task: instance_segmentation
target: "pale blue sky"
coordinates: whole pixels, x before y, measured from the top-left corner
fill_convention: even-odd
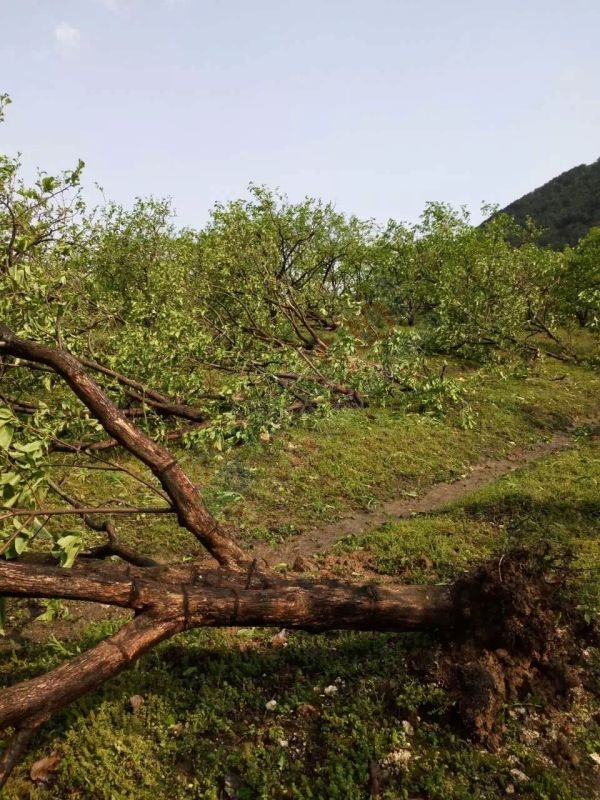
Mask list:
[[[477,0],[50,0],[0,0],[0,91],[10,92],[14,102],[0,131],[0,152],[22,151],[24,163],[52,170],[69,167],[80,157],[86,161],[85,181],[91,201],[99,200],[92,183],[101,183],[107,196],[127,204],[137,195],[171,196],[183,224],[202,225],[213,202],[241,197],[250,181],[280,188],[296,200],[307,194],[334,201],[339,209],[366,217],[415,221],[427,200],[442,200],[476,211],[483,200],[504,205],[565,169],[600,158],[600,0]]]

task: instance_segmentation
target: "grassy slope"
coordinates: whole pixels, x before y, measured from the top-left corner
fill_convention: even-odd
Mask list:
[[[390,409],[342,410],[323,420],[305,418],[299,426],[263,442],[204,457],[189,451],[179,452],[180,458],[194,480],[204,487],[205,500],[214,514],[230,522],[245,540],[279,541],[299,530],[341,517],[355,510],[371,510],[380,501],[404,493],[421,492],[434,483],[458,477],[477,461],[506,455],[515,446],[526,447],[599,413],[600,376],[583,368],[569,367],[555,361],[540,362],[532,371],[485,369],[463,375],[464,396],[441,418],[432,413],[420,414]],[[122,538],[166,559],[190,553],[190,537],[167,517],[121,524]],[[143,505],[157,500],[145,490],[139,493],[135,484],[119,475],[90,473],[84,489],[89,500],[109,495],[130,499],[134,494]],[[82,476],[79,472],[70,485],[76,491],[81,488]]]
[[[535,708],[533,717],[517,709],[506,709],[507,744],[494,755],[459,740],[448,719],[448,700],[440,686],[420,684],[406,672],[405,660],[421,637],[363,634],[290,635],[287,648],[273,648],[269,631],[196,631],[158,648],[139,665],[47,724],[37,749],[9,782],[6,798],[211,798],[368,798],[368,763],[383,764],[383,798],[501,798],[513,786],[519,797],[576,800],[594,797],[593,764],[586,753],[600,749],[600,729],[587,721],[593,710],[578,705],[571,718],[544,718],[543,709]],[[464,429],[465,414],[458,408],[443,419],[381,411],[347,412],[256,447],[227,454],[219,462],[192,465],[197,478],[204,480],[212,507],[225,516],[240,515],[249,537],[286,537],[292,530],[368,506],[396,492],[421,490],[434,482],[463,473],[467,464],[540,439],[597,411],[600,381],[583,370],[547,362],[528,378],[485,372],[464,379],[474,413],[474,426]],[[592,608],[598,601],[600,451],[582,426],[574,450],[550,457],[472,494],[444,512],[389,525],[366,538],[339,543],[330,559],[337,569],[355,571],[358,547],[362,564],[405,581],[447,581],[470,564],[515,543],[547,540],[574,545],[583,571],[582,601]],[[12,683],[17,675],[37,673],[106,634],[113,622],[91,624],[83,641],[37,645],[15,651],[1,665],[1,680]],[[51,788],[32,788],[26,777],[28,764],[55,747],[62,754],[57,781]],[[155,552],[183,551],[185,539],[162,520],[148,528]],[[573,750],[569,757],[552,760],[544,749],[559,725],[568,725]],[[146,700],[134,715],[127,699],[137,693]],[[393,761],[402,750],[411,752],[406,768]],[[519,768],[530,780],[520,783],[509,771]],[[113,493],[131,492],[131,486],[117,481]],[[264,708],[269,699],[277,699],[275,712]],[[322,691],[329,684],[338,688],[330,697]]]
[[[574,552],[576,567],[591,575],[600,563],[600,448],[596,437],[582,430],[572,450],[553,455],[518,471],[506,475],[435,514],[426,514],[389,524],[369,536],[346,539],[334,549],[338,551],[368,550],[375,570],[405,582],[446,582],[478,559],[500,554],[518,546],[535,546],[545,541],[558,549],[567,548]],[[430,563],[423,564],[425,556]]]

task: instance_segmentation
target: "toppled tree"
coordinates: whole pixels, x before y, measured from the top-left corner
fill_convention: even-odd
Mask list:
[[[33,188],[20,182],[16,162],[0,158],[0,534],[0,597],[80,600],[118,606],[135,614],[116,634],[49,673],[11,686],[0,694],[0,730],[14,733],[0,760],[0,783],[5,781],[34,731],[53,713],[109,679],[157,643],[186,629],[207,626],[275,626],[313,631],[335,629],[402,631],[437,629],[464,635],[465,621],[481,597],[462,587],[353,585],[306,579],[288,580],[244,551],[206,509],[198,489],[164,442],[182,437],[189,445],[220,432],[241,440],[278,425],[296,411],[414,394],[431,389],[439,395],[451,381],[429,380],[420,333],[396,325],[397,318],[413,323],[418,315],[438,315],[431,340],[439,340],[440,350],[504,346],[542,318],[540,309],[519,304],[519,319],[509,318],[515,296],[529,297],[517,281],[536,270],[516,269],[502,298],[495,295],[501,275],[488,269],[498,254],[465,225],[444,239],[445,216],[419,241],[391,227],[383,234],[312,200],[294,207],[262,190],[254,190],[253,201],[216,209],[211,223],[201,235],[169,228],[168,209],[160,203],[140,203],[131,215],[111,206],[101,220],[86,218],[77,190],[81,167],[57,177],[41,174]],[[214,560],[164,565],[120,542],[114,519],[127,515],[170,514]],[[62,453],[58,471],[85,464],[124,472],[156,500],[145,506],[78,497],[53,473],[53,454]],[[485,651],[508,642],[522,609],[507,602],[507,583],[499,593],[489,592],[503,610],[496,637],[479,643]],[[151,473],[144,474],[124,460],[107,461],[104,451],[117,445]],[[390,305],[390,315],[375,321],[364,313],[363,302]],[[86,550],[83,525],[105,536],[105,541]],[[540,648],[524,648],[519,664],[545,661]],[[398,275],[405,280],[397,297],[388,297]],[[74,517],[80,525],[66,530],[57,521]],[[503,265],[513,263],[502,240]],[[370,336],[383,321],[385,337]]]
[[[361,630],[414,630],[447,624],[452,607],[450,590],[444,587],[419,587],[337,586],[319,582],[286,582],[252,560],[206,510],[197,489],[169,450],[150,439],[110,401],[74,356],[62,350],[21,339],[4,326],[0,328],[0,355],[38,367],[49,368],[59,375],[111,437],[145,465],[160,482],[167,503],[155,509],[83,508],[77,503],[66,507],[10,508],[1,516],[18,522],[14,534],[5,541],[2,551],[15,548],[27,525],[65,513],[80,516],[102,513],[172,513],[215,559],[220,570],[203,570],[191,563],[169,566],[137,566],[145,560],[118,543],[109,522],[106,526],[108,544],[93,556],[117,555],[130,564],[125,569],[112,565],[98,567],[75,556],[70,571],[48,563],[48,557],[31,555],[21,562],[0,561],[0,593],[5,597],[23,597],[75,599],[115,605],[135,611],[135,618],[107,640],[50,673],[13,686],[0,695],[0,730],[13,725],[16,736],[0,762],[0,780],[5,781],[32,732],[52,713],[91,690],[133,662],[153,645],[185,629],[203,626],[277,626],[310,630],[345,628]]]
[[[556,635],[557,622],[562,611],[554,586],[548,588],[541,569],[532,569],[523,558],[506,561],[503,571],[485,570],[470,580],[462,580],[455,586],[393,586],[340,584],[321,580],[287,580],[250,557],[208,512],[197,490],[171,452],[148,437],[109,399],[77,359],[68,352],[17,337],[5,326],[0,326],[0,354],[4,363],[25,363],[31,367],[50,369],[59,376],[110,436],[151,471],[160,484],[164,503],[154,508],[85,507],[58,486],[52,488],[68,503],[58,508],[43,502],[36,508],[8,507],[1,516],[16,523],[15,532],[4,542],[2,553],[15,546],[26,527],[38,520],[37,534],[54,515],[73,514],[94,525],[91,515],[130,513],[170,513],[206,550],[216,562],[216,568],[195,562],[161,565],[119,543],[112,522],[104,523],[107,543],[84,553],[68,554],[68,544],[64,543],[71,569],[56,566],[51,555],[40,552],[0,563],[0,593],[3,597],[72,599],[107,604],[134,611],[133,619],[96,646],[47,673],[9,687],[0,694],[0,730],[13,729],[13,738],[0,759],[0,784],[5,782],[33,733],[48,717],[126,668],[150,648],[181,631],[208,626],[270,626],[311,631],[334,629],[401,631],[437,629],[452,646],[454,655],[444,677],[463,699],[464,720],[470,733],[485,742],[493,733],[495,716],[502,703],[518,694],[520,688],[532,689],[537,674],[560,683],[566,666],[576,671],[581,645],[594,632],[579,621],[572,636]],[[121,564],[97,562],[111,555],[119,557]]]

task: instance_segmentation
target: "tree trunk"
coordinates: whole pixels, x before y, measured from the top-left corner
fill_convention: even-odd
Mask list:
[[[323,581],[288,581],[250,570],[246,576],[238,571],[202,570],[188,564],[165,567],[136,567],[118,568],[114,565],[80,564],[69,570],[43,563],[32,563],[31,557],[24,563],[0,562],[0,595],[7,597],[59,598],[103,603],[133,610],[136,615],[117,632],[94,647],[45,674],[16,684],[0,693],[0,731],[10,726],[15,728],[15,739],[0,763],[0,787],[5,782],[17,758],[17,751],[36,728],[54,713],[95,689],[130,665],[153,646],[179,632],[200,627],[251,627],[262,626],[313,631],[342,629],[380,631],[415,631],[450,626],[454,612],[453,594],[449,587],[352,585]]]

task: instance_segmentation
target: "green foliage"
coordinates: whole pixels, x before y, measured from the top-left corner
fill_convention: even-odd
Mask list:
[[[532,332],[542,332],[551,338],[557,315],[557,286],[561,275],[562,259],[560,255],[540,249],[532,242],[536,231],[520,228],[506,215],[495,216],[485,227],[473,228],[465,211],[456,212],[445,204],[432,203],[425,209],[420,224],[408,229],[391,221],[370,249],[370,268],[359,285],[361,295],[389,327],[399,323],[419,328],[421,350],[440,352],[461,352],[466,355],[479,358],[497,357],[502,351],[525,347]]]
[[[429,204],[418,226],[407,227],[392,220],[384,227],[346,215],[313,198],[294,203],[280,193],[252,185],[246,198],[215,206],[203,230],[178,229],[168,201],[139,198],[130,210],[112,203],[88,212],[78,190],[83,163],[59,175],[39,174],[31,186],[22,179],[18,159],[0,156],[0,320],[19,335],[62,347],[130,377],[180,403],[202,408],[206,422],[187,431],[178,455],[203,487],[208,506],[220,516],[235,516],[247,540],[279,539],[348,510],[367,509],[399,490],[413,496],[436,481],[461,476],[471,463],[564,427],[597,406],[598,380],[588,369],[537,362],[534,368],[518,359],[547,343],[559,348],[556,325],[586,324],[594,337],[598,330],[597,230],[564,256],[537,247],[534,232],[498,215],[485,228],[472,228],[467,215],[440,204]],[[63,757],[55,785],[33,788],[21,769],[6,797],[164,797],[223,797],[364,798],[370,762],[382,763],[407,746],[406,715],[424,719],[413,740],[410,767],[391,770],[384,796],[473,797],[504,797],[514,760],[481,752],[457,740],[443,718],[450,710],[442,687],[422,685],[405,671],[411,641],[406,637],[348,634],[294,635],[286,649],[270,648],[268,632],[202,631],[162,648],[143,663],[84,701],[85,715],[69,709],[47,731]],[[56,376],[12,358],[0,360],[0,556],[16,559],[31,545],[48,550],[66,569],[94,538],[80,520],[49,519],[39,510],[52,503],[54,481],[92,503],[154,500],[152,482],[140,483],[123,456],[110,463],[50,452],[53,444],[101,439],[106,434]],[[589,580],[582,582],[586,609],[597,609],[597,457],[588,430],[581,428],[579,449],[534,471],[510,479],[442,514],[388,526],[364,541],[347,540],[345,548],[368,547],[378,568],[414,580],[449,580],[460,570],[509,543],[549,538],[560,544],[574,544]],[[108,633],[109,623],[77,640],[13,650],[0,667],[4,683],[47,669]],[[198,555],[175,523],[158,518],[122,522],[122,540],[161,555]],[[154,409],[144,388],[137,398],[115,374],[95,373],[110,397],[155,437],[164,437],[177,427]],[[525,764],[533,779],[521,788],[522,797],[584,798],[564,776],[534,758]],[[50,601],[41,618],[56,621],[66,610]],[[124,697],[143,694],[141,712],[132,714]],[[570,495],[560,504],[554,499],[570,480]],[[0,629],[6,625],[4,601],[0,600]],[[316,707],[307,717],[297,711],[302,704]],[[0,120],[10,99],[1,95]],[[265,707],[276,696],[276,711]]]
[[[5,93],[0,94],[0,122],[4,121],[4,113],[7,106],[12,102],[10,96]]]
[[[384,228],[338,212],[332,205],[308,197],[298,203],[263,187],[251,186],[246,198],[215,206],[203,230],[178,229],[169,202],[139,198],[129,210],[112,203],[91,211],[85,210],[78,188],[83,163],[55,177],[41,172],[32,186],[22,180],[18,159],[0,158],[0,319],[19,335],[62,347],[142,383],[135,391],[110,371],[94,374],[111,398],[153,436],[166,437],[175,426],[151,401],[147,390],[196,408],[204,423],[185,432],[184,445],[198,453],[225,453],[232,445],[267,440],[309,414],[317,422],[341,406],[368,405],[435,417],[455,413],[465,428],[474,428],[476,416],[462,382],[447,373],[439,355],[500,362],[539,352],[541,337],[563,353],[555,328],[584,311],[591,331],[596,324],[595,235],[564,256],[536,247],[533,230],[521,229],[502,214],[481,229],[472,227],[466,214],[434,202],[426,208],[419,224],[410,228],[391,220]],[[4,370],[0,414],[0,455],[4,508],[39,508],[48,494],[49,448],[54,443],[90,442],[106,435],[55,375],[9,360]],[[5,555],[16,556],[36,538],[48,536],[63,565],[71,564],[81,544],[81,528],[68,529],[34,515],[5,520],[0,547]]]
[[[565,268],[561,288],[561,298],[564,304],[564,311],[566,315],[576,317],[581,327],[589,327],[596,330],[600,328],[600,227],[593,227],[574,249],[568,248],[566,252]]]

